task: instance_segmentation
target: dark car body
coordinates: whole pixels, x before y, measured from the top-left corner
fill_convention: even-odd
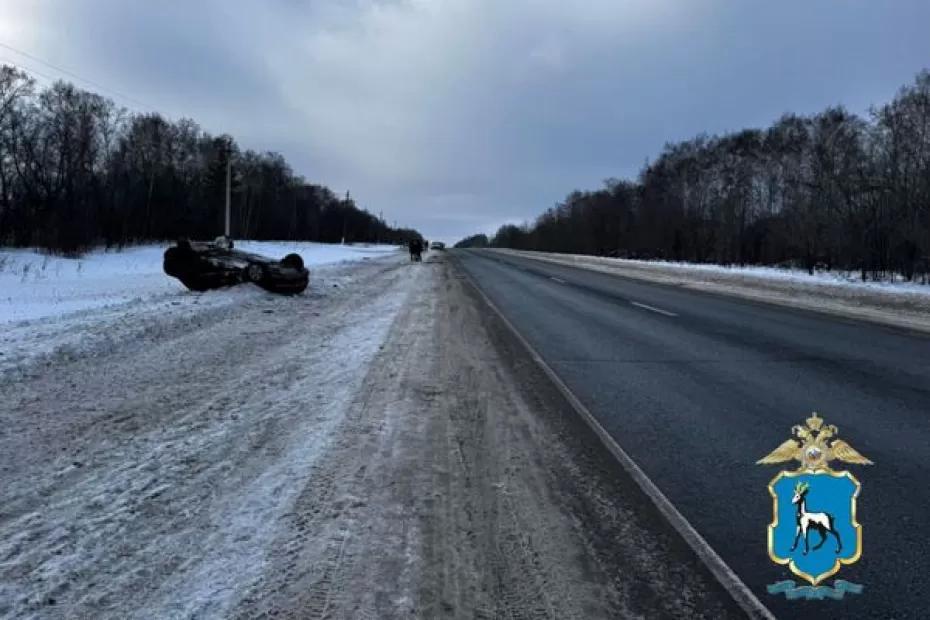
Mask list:
[[[304,266],[302,258],[296,254],[290,254],[279,260],[234,249],[231,241],[201,242],[182,240],[165,251],[163,266],[165,273],[180,280],[188,289],[202,291],[247,282],[251,282],[271,292],[283,294],[296,294],[305,290],[309,281],[309,272]]]

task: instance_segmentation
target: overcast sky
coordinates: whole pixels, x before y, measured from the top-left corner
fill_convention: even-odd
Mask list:
[[[921,68],[930,67],[930,0],[729,0],[223,0],[0,0],[0,44],[9,45],[106,87],[107,91],[74,81],[138,109],[138,101],[173,118],[191,117],[212,133],[231,132],[243,147],[282,152],[300,175],[341,192],[349,188],[359,204],[397,224],[416,227],[428,237],[452,241],[475,232],[492,232],[502,223],[529,220],[576,188],[595,189],[607,177],[632,177],[667,141],[767,124],[785,112],[812,113],[836,103],[860,113],[887,100]],[[1,46],[0,59],[55,77],[68,77]]]

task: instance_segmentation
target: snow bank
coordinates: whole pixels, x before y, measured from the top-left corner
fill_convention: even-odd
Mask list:
[[[44,255],[33,250],[15,249],[0,249],[0,324],[58,316],[135,301],[158,299],[187,291],[179,281],[164,274],[162,270],[163,253],[168,244],[140,246],[111,251],[98,250],[75,259]],[[398,251],[394,245],[335,245],[305,242],[275,242],[237,241],[237,248],[274,257],[282,257],[291,252],[300,254],[308,267],[320,266],[381,256]]]
[[[858,271],[854,272],[837,270],[833,271],[818,270],[811,274],[805,270],[775,267],[702,264],[668,261],[650,261],[573,255],[591,262],[601,262],[606,265],[618,264],[660,271],[678,270],[682,273],[688,273],[698,275],[724,275],[748,279],[773,280],[804,285],[838,285],[870,291],[883,291],[888,293],[921,295],[930,297],[930,286],[916,282],[907,282],[900,276],[893,280],[873,281],[862,281]]]

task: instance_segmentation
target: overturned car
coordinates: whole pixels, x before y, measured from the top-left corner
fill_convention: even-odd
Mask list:
[[[163,266],[165,273],[179,280],[188,288],[197,292],[247,282],[251,282],[271,292],[282,294],[296,294],[305,290],[309,281],[309,274],[300,255],[291,253],[278,260],[234,249],[232,240],[222,236],[213,242],[199,242],[183,239],[165,251]]]

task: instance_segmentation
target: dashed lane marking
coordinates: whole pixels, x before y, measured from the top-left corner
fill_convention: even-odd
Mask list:
[[[660,314],[671,317],[675,317],[679,316],[675,313],[671,312],[642,303],[631,301],[630,303],[635,306],[654,312]]]

